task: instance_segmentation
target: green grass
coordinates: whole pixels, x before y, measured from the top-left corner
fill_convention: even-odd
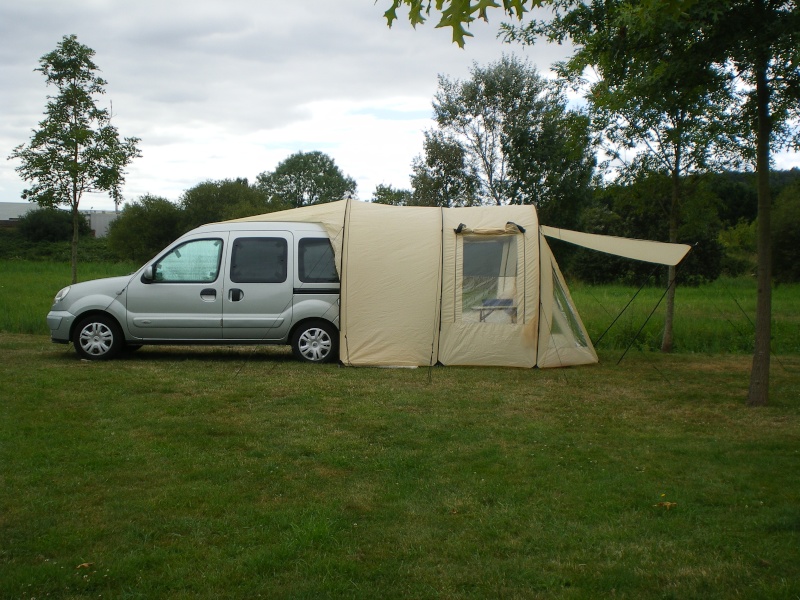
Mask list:
[[[752,279],[724,279],[698,288],[682,287],[677,290],[675,326],[675,349],[679,352],[724,353],[749,353],[753,351],[756,288]],[[45,317],[56,291],[70,283],[69,263],[11,260],[0,260],[0,332],[47,334]],[[617,351],[618,358],[635,339],[634,349],[659,349],[663,325],[663,303],[641,333],[637,334],[662,295],[663,289],[645,288],[599,343],[598,348]],[[592,286],[571,282],[570,288],[579,312],[593,342],[598,339],[636,293],[636,288],[624,286]],[[773,293],[773,352],[780,354],[800,353],[800,284],[776,286]],[[130,273],[138,267],[133,264],[89,263],[79,265],[79,277],[81,281]]]
[[[598,366],[556,370],[442,368],[410,370],[354,369],[296,364],[284,349],[221,349],[145,348],[126,359],[103,364],[77,361],[71,351],[40,336],[2,334],[0,348],[0,598],[750,598],[798,598],[800,588],[800,357],[790,354],[773,363],[771,406],[759,410],[745,407],[749,357],[633,353],[618,367],[610,354]]]
[[[0,332],[11,333],[48,333],[45,317],[49,310],[56,292],[71,283],[71,271],[69,262],[57,262],[14,260],[0,260]],[[122,275],[133,272],[139,266],[125,263],[85,263],[78,266],[78,281]]]

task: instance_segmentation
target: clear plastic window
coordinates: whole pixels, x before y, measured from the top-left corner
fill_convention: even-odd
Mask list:
[[[154,266],[154,281],[169,283],[175,282],[196,283],[209,283],[215,281],[219,272],[223,244],[221,239],[207,239],[187,242],[172,250],[158,261]]]
[[[338,283],[339,279],[335,266],[333,249],[329,240],[325,238],[304,238],[299,240],[298,249],[298,269],[300,281],[307,283]]]
[[[576,345],[584,348],[588,347],[588,343],[585,337],[582,329],[578,321],[577,312],[570,302],[566,292],[562,287],[557,273],[553,270],[553,287],[555,306],[556,310],[553,311],[551,333],[556,334],[565,334],[569,332],[574,340]]]
[[[462,320],[473,322],[498,323],[516,323],[517,317],[516,289],[517,285],[517,242],[515,236],[503,235],[499,236],[463,236],[462,305]]]
[[[287,254],[288,244],[284,238],[237,238],[232,247],[230,278],[233,283],[280,283],[287,280]]]

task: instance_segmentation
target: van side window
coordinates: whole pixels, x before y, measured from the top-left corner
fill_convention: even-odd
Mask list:
[[[187,242],[175,248],[161,258],[154,266],[154,278],[155,282],[174,283],[209,283],[215,281],[219,272],[223,244],[221,239],[207,239]]]
[[[287,261],[288,245],[286,240],[282,238],[239,238],[232,244],[230,278],[234,283],[280,283],[287,280]]]
[[[307,283],[338,283],[339,279],[335,266],[333,249],[329,240],[325,238],[301,238],[298,245],[298,272],[300,281]]]

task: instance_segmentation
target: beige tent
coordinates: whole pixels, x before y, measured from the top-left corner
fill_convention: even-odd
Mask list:
[[[287,221],[320,223],[326,229],[333,245],[341,281],[340,329],[340,358],[345,365],[370,366],[481,365],[486,366],[551,367],[597,363],[597,356],[573,303],[566,284],[544,236],[550,236],[605,252],[663,264],[677,264],[688,251],[689,246],[585,234],[540,226],[533,206],[472,207],[464,208],[398,207],[345,200],[338,202],[250,217],[238,221]]]

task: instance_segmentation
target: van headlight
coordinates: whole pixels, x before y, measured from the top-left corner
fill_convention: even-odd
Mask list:
[[[58,303],[59,302],[65,298],[69,292],[71,288],[71,286],[67,286],[59,291],[55,296],[54,300],[54,304]]]

